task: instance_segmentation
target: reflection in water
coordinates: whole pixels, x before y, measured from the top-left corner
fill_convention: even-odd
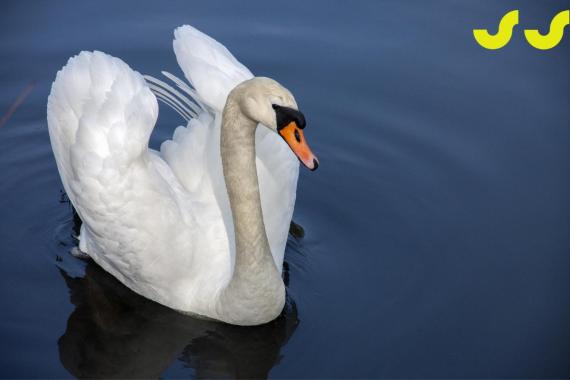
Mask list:
[[[294,332],[299,322],[295,304],[289,299],[283,313],[278,319],[265,325],[254,327],[239,327],[185,316],[135,294],[94,263],[88,262],[84,277],[74,278],[60,270],[70,290],[71,301],[76,307],[68,319],[66,331],[59,340],[59,351],[61,362],[72,375],[79,378],[157,378],[177,358],[194,370],[196,377],[219,377],[264,378],[280,358],[280,349]]]

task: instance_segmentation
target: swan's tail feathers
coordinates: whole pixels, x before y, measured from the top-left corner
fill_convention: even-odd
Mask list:
[[[188,80],[192,85],[203,102],[214,110],[221,112],[225,104],[226,99],[230,91],[237,85],[245,80],[252,78],[253,74],[230,53],[222,44],[191,26],[185,25],[174,30],[174,37],[173,46],[178,63]]]
[[[117,181],[128,169],[130,163],[148,149],[148,141],[158,115],[158,105],[155,97],[141,75],[133,70],[121,60],[101,52],[82,52],[78,55],[69,59],[68,63],[58,72],[48,99],[47,111],[48,125],[51,143],[65,190],[81,215],[81,206],[76,204],[78,192],[105,186]]]
[[[196,91],[183,81],[172,74],[162,71],[163,75],[172,81],[183,93],[174,88],[170,85],[158,79],[148,75],[144,76],[150,88],[157,98],[173,109],[188,122],[193,118],[195,118],[202,112],[207,110],[206,106],[200,101],[199,96]]]

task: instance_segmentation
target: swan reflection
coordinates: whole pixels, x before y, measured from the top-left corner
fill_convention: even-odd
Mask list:
[[[177,359],[183,361],[186,366],[193,369],[195,377],[216,377],[265,378],[280,358],[280,350],[294,332],[299,322],[295,305],[289,300],[282,314],[275,320],[265,325],[254,327],[239,327],[212,321],[201,320],[180,314],[135,294],[91,261],[87,265],[84,277],[74,278],[60,270],[70,290],[70,297],[75,309],[69,317],[66,330],[59,340],[59,353],[62,364],[74,376],[80,378],[157,378]]]

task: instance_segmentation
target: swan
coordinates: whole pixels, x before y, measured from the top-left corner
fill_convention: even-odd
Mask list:
[[[50,141],[64,189],[82,221],[78,249],[136,293],[180,312],[237,325],[257,325],[271,321],[279,315],[285,303],[285,288],[281,276],[285,245],[294,207],[300,162],[310,170],[318,168],[318,160],[307,145],[303,132],[306,122],[291,92],[273,79],[256,77],[220,43],[188,24],[175,29],[173,45],[177,61],[189,83],[163,71],[177,88],[155,78],[144,77],[119,59],[98,51],[81,53],[71,58],[57,74],[48,97],[47,114]],[[172,138],[162,143],[158,151],[148,148],[149,138],[158,116],[158,98],[171,106],[187,120],[186,126],[176,127]]]

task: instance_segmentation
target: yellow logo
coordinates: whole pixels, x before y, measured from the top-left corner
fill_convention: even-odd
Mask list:
[[[507,45],[510,40],[511,39],[514,27],[519,23],[519,10],[513,10],[504,15],[499,24],[498,31],[495,35],[491,35],[486,29],[474,29],[473,32],[475,39],[481,46],[487,49],[494,50],[499,49]]]
[[[500,49],[508,44],[512,37],[514,27],[519,23],[519,10],[512,10],[504,15],[501,20],[496,34],[491,34],[485,29],[474,29],[473,32],[474,37],[478,44],[487,49],[492,50]],[[566,10],[560,12],[552,19],[549,32],[543,36],[537,29],[525,29],[524,33],[528,43],[536,49],[545,50],[552,49],[560,43],[564,34],[564,28],[570,24],[570,10]]]
[[[524,34],[529,44],[537,49],[544,50],[550,49],[558,45],[562,39],[564,34],[564,28],[570,24],[570,9],[559,13],[552,19],[549,32],[545,35],[541,35],[537,29],[525,29]]]

